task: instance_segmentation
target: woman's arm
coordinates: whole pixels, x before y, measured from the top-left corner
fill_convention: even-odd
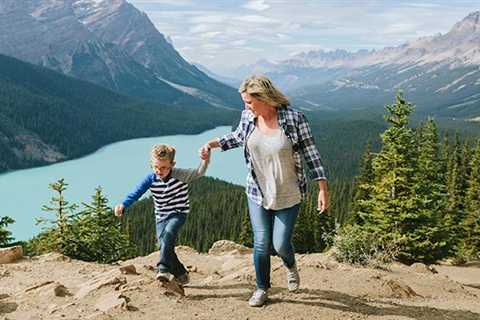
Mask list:
[[[319,213],[323,213],[328,209],[329,203],[329,197],[328,193],[327,180],[319,152],[317,148],[308,122],[306,118],[303,114],[300,114],[298,129],[299,133],[299,143],[301,152],[310,171],[310,175],[313,180],[318,180],[319,186],[319,192],[317,202],[317,209]]]
[[[242,113],[240,121],[235,131],[228,133],[221,137],[210,140],[204,145],[200,149],[200,155],[203,160],[206,156],[208,151],[215,148],[220,148],[224,151],[242,146],[244,143],[245,135],[249,120],[250,115],[251,117],[250,111],[244,110]]]

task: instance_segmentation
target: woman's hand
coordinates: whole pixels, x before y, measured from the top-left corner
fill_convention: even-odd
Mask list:
[[[208,160],[210,157],[210,153],[211,149],[220,147],[219,138],[215,138],[209,141],[200,148],[199,151],[200,158],[203,160]]]
[[[321,214],[325,212],[328,209],[329,205],[329,200],[327,184],[326,180],[320,180],[319,183],[319,190],[317,207],[317,211]]]
[[[199,149],[199,154],[201,159],[204,160],[209,160],[210,156],[211,147],[210,147],[208,143],[204,145]]]

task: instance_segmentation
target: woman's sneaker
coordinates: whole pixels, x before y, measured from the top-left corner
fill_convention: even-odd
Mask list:
[[[300,283],[300,279],[296,264],[294,264],[291,268],[287,268],[287,282],[288,290],[292,292],[298,290],[299,288]]]
[[[171,278],[171,274],[168,272],[164,272],[158,271],[156,274],[155,279],[160,281],[163,282],[169,282]]]
[[[249,305],[253,307],[259,307],[263,306],[268,298],[267,291],[262,289],[256,289],[249,300]]]
[[[179,284],[183,286],[189,283],[190,282],[190,278],[188,272],[185,273],[177,277],[175,277],[175,281]]]

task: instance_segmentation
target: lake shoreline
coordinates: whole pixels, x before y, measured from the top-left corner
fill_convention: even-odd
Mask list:
[[[126,195],[138,184],[141,179],[151,172],[149,165],[150,150],[153,144],[162,143],[171,144],[177,148],[177,167],[184,168],[196,168],[200,161],[198,150],[205,142],[214,137],[222,135],[231,131],[231,126],[220,126],[195,135],[186,134],[133,139],[117,142],[104,146],[91,154],[75,159],[33,168],[17,170],[6,173],[0,175],[0,192],[5,200],[0,216],[11,216],[16,222],[8,227],[15,241],[21,241],[32,237],[42,230],[35,223],[35,217],[51,217],[52,213],[46,213],[41,210],[43,205],[47,205],[54,194],[49,188],[49,184],[63,178],[68,185],[64,194],[67,201],[77,204],[90,202],[96,188],[100,185],[111,206],[123,200]],[[205,175],[239,185],[245,185],[246,169],[241,148],[232,151],[222,152],[215,150],[212,154],[212,161]]]

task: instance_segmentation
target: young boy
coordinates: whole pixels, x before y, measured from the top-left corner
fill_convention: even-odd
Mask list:
[[[177,235],[180,229],[185,222],[187,213],[189,212],[188,183],[204,174],[208,166],[209,160],[209,154],[206,158],[204,155],[198,169],[180,169],[174,168],[175,164],[175,148],[171,146],[162,144],[163,145],[154,145],[151,152],[151,165],[154,172],[147,175],[134,191],[127,196],[123,203],[115,206],[114,210],[115,216],[122,216],[123,212],[127,208],[140,198],[147,190],[150,190],[154,202],[156,226],[156,233],[160,246],[160,258],[157,264],[157,270],[156,279],[163,282],[170,281],[172,273],[176,282],[182,285],[189,283],[188,273],[184,266],[179,260],[175,252],[175,244]]]

